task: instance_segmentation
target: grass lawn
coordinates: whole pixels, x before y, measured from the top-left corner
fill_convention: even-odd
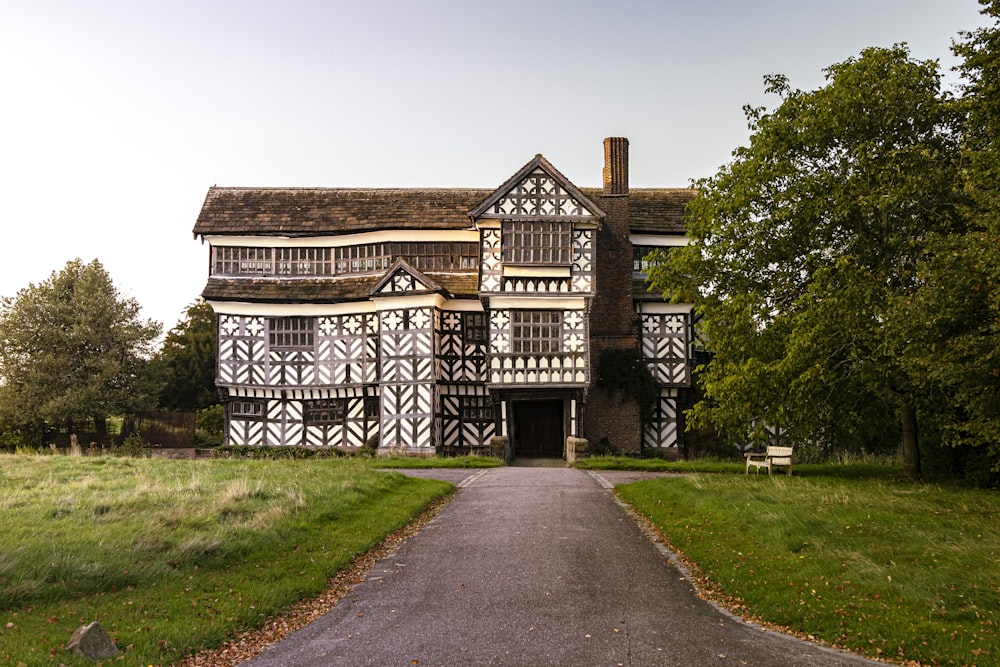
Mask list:
[[[438,458],[393,457],[366,459],[369,464],[376,468],[422,469],[431,468],[469,468],[474,469],[504,466],[504,462],[497,458],[476,456],[460,456],[447,458],[442,457]]]
[[[915,661],[927,665],[1000,665],[1000,493],[911,484],[888,475],[854,479],[826,475],[802,476],[797,465],[795,476],[701,475],[654,480],[618,487],[618,494],[645,516],[694,569],[694,574],[708,595],[747,617],[864,654],[898,662]]]
[[[654,472],[713,473],[743,474],[746,470],[745,462],[707,458],[687,460],[670,461],[659,458],[639,458],[624,456],[601,456],[578,460],[573,466],[581,469],[600,470],[624,470]],[[841,477],[849,479],[902,479],[903,475],[900,468],[882,464],[858,461],[849,463],[795,464],[793,469],[796,476],[805,477]],[[784,474],[786,469],[782,468],[775,474]]]
[[[452,487],[444,482],[409,478],[394,472],[376,472],[369,462],[351,460],[267,461],[231,460],[182,460],[0,455],[0,665],[92,665],[62,650],[75,628],[98,619],[122,651],[116,665],[167,665],[200,648],[218,645],[236,630],[256,627],[291,603],[324,591],[331,575],[402,526],[431,501],[449,494]]]

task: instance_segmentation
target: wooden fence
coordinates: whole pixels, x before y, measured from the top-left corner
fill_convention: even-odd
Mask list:
[[[194,442],[196,423],[196,414],[192,412],[142,412],[126,416],[123,422],[121,433],[122,440],[132,434],[138,434],[147,444],[166,448],[194,448]]]

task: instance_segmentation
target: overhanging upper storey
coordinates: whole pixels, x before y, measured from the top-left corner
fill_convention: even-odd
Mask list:
[[[468,213],[477,222],[488,220],[548,220],[598,224],[606,217],[604,212],[546,160],[542,155],[538,154],[480,204]]]

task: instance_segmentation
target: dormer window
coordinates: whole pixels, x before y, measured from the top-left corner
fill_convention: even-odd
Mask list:
[[[571,222],[532,221],[504,221],[502,227],[503,262],[507,264],[556,265],[572,265],[572,245],[573,227]]]

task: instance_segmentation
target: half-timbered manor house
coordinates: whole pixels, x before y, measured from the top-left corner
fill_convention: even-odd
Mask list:
[[[210,188],[193,232],[210,247],[210,272],[203,295],[218,316],[217,384],[226,409],[226,442],[235,445],[279,445],[353,448],[377,444],[380,451],[419,454],[476,452],[498,443],[516,456],[560,456],[581,438],[631,452],[650,447],[679,452],[679,407],[691,385],[692,320],[689,306],[667,304],[645,288],[643,259],[651,249],[685,244],[682,217],[691,189],[629,189],[627,138],[606,138],[603,189],[578,188],[539,154],[496,189]],[[641,423],[635,401],[600,388],[594,364],[607,349],[634,349],[644,357],[660,387],[656,410]]]

